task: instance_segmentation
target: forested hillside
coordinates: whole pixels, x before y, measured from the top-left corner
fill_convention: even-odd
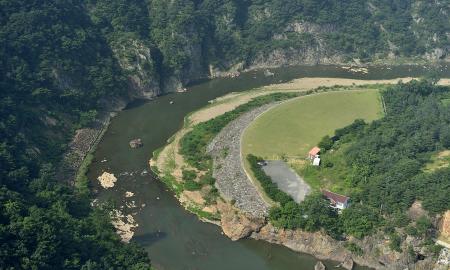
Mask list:
[[[344,210],[341,215],[322,206],[328,203],[322,196],[311,196],[299,205],[291,200],[279,200],[282,206],[271,210],[271,220],[278,226],[289,228],[301,228],[311,231],[323,228],[331,235],[337,238],[350,235],[359,238],[372,235],[381,230],[391,237],[391,249],[401,252],[407,250],[402,243],[409,236],[421,239],[420,245],[426,246],[428,252],[432,253],[438,249],[431,240],[436,234],[431,221],[450,208],[450,185],[449,180],[450,168],[445,166],[426,169],[428,164],[433,162],[432,157],[450,148],[450,108],[447,101],[450,96],[449,87],[436,86],[426,81],[414,81],[407,84],[400,84],[383,92],[387,115],[383,118],[366,125],[361,119],[342,129],[337,130],[332,138],[326,136],[320,144],[322,164],[320,168],[311,167],[306,179],[312,176],[322,179],[332,179],[335,188],[345,190],[352,200],[350,207]],[[419,202],[425,211],[421,216],[413,218],[406,214],[414,202]]]
[[[25,1],[0,1],[0,198],[0,269],[149,269],[149,261],[145,252],[133,244],[123,245],[114,230],[106,213],[90,207],[89,195],[80,193],[55,180],[55,169],[68,141],[73,133],[73,129],[89,122],[101,98],[122,95],[126,92],[127,83],[106,42],[85,11],[84,7],[75,1]]]
[[[238,64],[242,68],[268,64],[322,63],[337,63],[359,58],[365,61],[396,57],[423,57],[433,59],[447,58],[450,26],[448,1],[388,1],[290,0],[286,1],[184,0],[165,1],[161,0],[134,1],[130,0],[52,0],[1,0],[0,5],[0,255],[0,266],[19,269],[78,268],[95,269],[147,268],[148,261],[143,252],[133,245],[121,245],[104,212],[92,210],[89,205],[89,195],[71,188],[56,180],[55,172],[74,130],[87,125],[114,98],[127,99],[131,96],[150,96],[178,88],[192,79],[213,75],[211,71],[227,70]]]

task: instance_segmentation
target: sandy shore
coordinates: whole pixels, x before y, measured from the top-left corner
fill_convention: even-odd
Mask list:
[[[277,92],[302,92],[320,87],[343,86],[357,86],[381,84],[395,84],[401,81],[405,83],[417,78],[407,77],[388,80],[362,80],[339,78],[300,78],[286,83],[269,85],[264,87],[240,93],[232,93],[218,98],[213,101],[211,105],[197,111],[188,117],[188,120],[191,126],[211,119],[224,113],[232,110],[239,106],[248,102],[252,99],[259,96]],[[450,79],[441,79],[438,85],[450,85]]]

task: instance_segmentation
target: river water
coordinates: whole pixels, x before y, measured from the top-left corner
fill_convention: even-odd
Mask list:
[[[98,198],[102,201],[110,201],[127,214],[133,214],[139,226],[135,230],[134,241],[142,245],[149,254],[153,265],[159,269],[182,270],[180,269],[249,270],[304,270],[313,269],[316,262],[313,256],[294,252],[284,247],[260,241],[246,239],[234,242],[225,237],[218,226],[201,222],[193,215],[184,210],[170,191],[160,182],[147,173],[149,160],[154,150],[162,146],[182,125],[184,117],[190,112],[207,105],[210,100],[228,93],[246,90],[273,83],[283,82],[302,77],[334,77],[360,79],[389,79],[410,76],[422,76],[431,70],[420,66],[379,67],[369,68],[369,74],[354,73],[334,66],[309,66],[307,67],[293,67],[271,70],[276,76],[266,78],[262,71],[254,71],[244,74],[237,78],[217,79],[199,83],[190,87],[187,93],[169,94],[148,102],[136,102],[113,118],[110,126],[96,150],[95,157],[88,174],[93,190],[98,191]],[[96,178],[104,171],[114,173],[118,180],[113,188],[104,190],[99,187]],[[135,138],[141,138],[145,146],[138,149],[130,149],[128,142]],[[450,67],[444,66],[436,69],[442,76],[450,77]],[[324,262],[329,267],[335,267],[337,262]],[[126,198],[125,192],[133,192],[134,196]]]

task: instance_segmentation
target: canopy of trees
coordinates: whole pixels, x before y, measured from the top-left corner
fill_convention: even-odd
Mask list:
[[[117,269],[144,268],[148,266],[148,260],[141,250],[132,245],[121,245],[104,213],[90,209],[88,194],[80,194],[55,179],[55,169],[74,129],[88,124],[101,108],[102,100],[128,95],[127,73],[118,64],[117,48],[130,40],[138,40],[150,49],[152,61],[142,66],[158,81],[170,76],[179,74],[198,62],[206,71],[209,64],[226,67],[238,62],[250,63],[258,54],[286,48],[300,49],[316,45],[319,37],[328,48],[344,55],[369,59],[376,54],[385,55],[393,50],[398,55],[413,56],[448,46],[449,10],[445,3],[417,1],[377,1],[371,4],[367,1],[311,0],[264,1],[204,0],[115,0],[53,1],[20,0],[12,1],[2,0],[0,4],[0,248],[0,266],[7,268],[41,269],[56,268]],[[351,180],[354,185],[361,185],[366,179],[355,174],[364,170],[363,160],[368,159],[367,165],[376,162],[381,164],[364,172],[370,179],[370,185],[384,191],[373,195],[368,188],[361,193],[369,204],[375,206],[380,197],[386,196],[385,211],[407,206],[416,196],[422,198],[428,209],[438,212],[449,203],[444,194],[446,170],[430,175],[418,174],[416,165],[422,164],[421,153],[450,144],[450,130],[443,122],[446,111],[444,107],[431,108],[437,103],[430,98],[438,95],[433,91],[428,95],[407,96],[407,100],[419,102],[424,111],[433,111],[438,114],[409,115],[404,118],[415,116],[428,122],[429,130],[416,123],[409,123],[414,127],[419,126],[420,133],[395,150],[403,154],[398,163],[392,164],[378,160],[376,156],[365,156],[354,150],[355,175]],[[320,31],[315,35],[293,31],[291,26],[296,22],[307,22],[327,31]],[[403,105],[394,103],[396,95],[388,94],[385,99],[391,104],[390,115],[395,115]],[[403,130],[384,135],[386,140],[404,138],[395,135]],[[355,149],[372,149],[372,145],[355,143]],[[437,196],[418,195],[419,191],[436,192]],[[390,166],[395,166],[405,174],[395,174]],[[396,180],[401,188],[390,189]],[[138,61],[130,52],[129,62]],[[196,151],[186,143],[185,151]],[[438,127],[432,125],[432,121],[439,122]],[[388,168],[382,176],[377,173]]]
[[[98,102],[102,97],[120,95],[125,92],[126,82],[98,28],[94,26],[83,5],[78,1],[0,1],[0,220],[0,269],[149,269],[149,260],[145,252],[134,244],[124,245],[116,234],[105,211],[91,209],[88,194],[81,194],[55,179],[55,168],[74,127],[87,123],[96,113]],[[50,123],[57,122],[53,127]]]
[[[338,216],[332,210],[317,210],[314,205],[327,205],[322,197],[315,195],[300,204],[289,201],[277,200],[279,189],[272,187],[269,193],[274,200],[280,202],[280,207],[273,208],[269,216],[275,225],[286,228],[302,228],[308,230],[324,229],[333,236],[352,235],[360,238],[370,234],[382,225],[389,231],[396,227],[404,227],[410,222],[404,214],[414,201],[422,201],[423,207],[432,214],[437,214],[450,209],[450,181],[450,168],[445,167],[430,172],[424,169],[432,154],[449,148],[450,108],[444,101],[450,94],[449,87],[436,86],[426,81],[414,81],[406,84],[399,84],[389,88],[382,93],[388,115],[367,125],[361,119],[344,128],[337,130],[332,138],[326,136],[321,143],[325,150],[334,149],[321,155],[325,163],[329,156],[344,150],[343,161],[317,170],[340,170],[341,179],[332,179],[351,187],[351,205]],[[256,165],[251,167],[256,171],[255,175],[264,181],[267,176]]]

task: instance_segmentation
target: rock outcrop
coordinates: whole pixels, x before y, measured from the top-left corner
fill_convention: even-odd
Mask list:
[[[114,175],[114,174],[106,172],[103,172],[103,174],[97,178],[100,183],[102,187],[106,189],[114,187],[115,183],[117,180],[117,179]]]
[[[239,210],[227,203],[222,202],[218,202],[217,207],[221,214],[221,219],[220,224],[225,235],[234,241],[250,236],[254,232],[258,231],[265,223],[265,218],[259,218],[243,213]]]
[[[115,57],[118,61],[120,66],[128,76],[131,91],[129,93],[131,97],[149,99],[161,94],[159,75],[157,74],[155,64],[152,56],[150,47],[143,41],[131,34],[125,34],[110,43]]]
[[[450,239],[450,210],[449,210],[445,212],[442,218],[442,221],[440,231],[442,236],[446,238]]]
[[[320,261],[318,261],[315,266],[314,269],[315,270],[326,270],[326,266]]]
[[[141,139],[139,138],[135,139],[134,139],[129,142],[130,147],[136,149],[134,148],[139,148],[143,146],[143,143]]]
[[[349,256],[345,258],[341,265],[344,268],[348,270],[352,270],[354,266],[354,262],[351,257],[352,256]]]

